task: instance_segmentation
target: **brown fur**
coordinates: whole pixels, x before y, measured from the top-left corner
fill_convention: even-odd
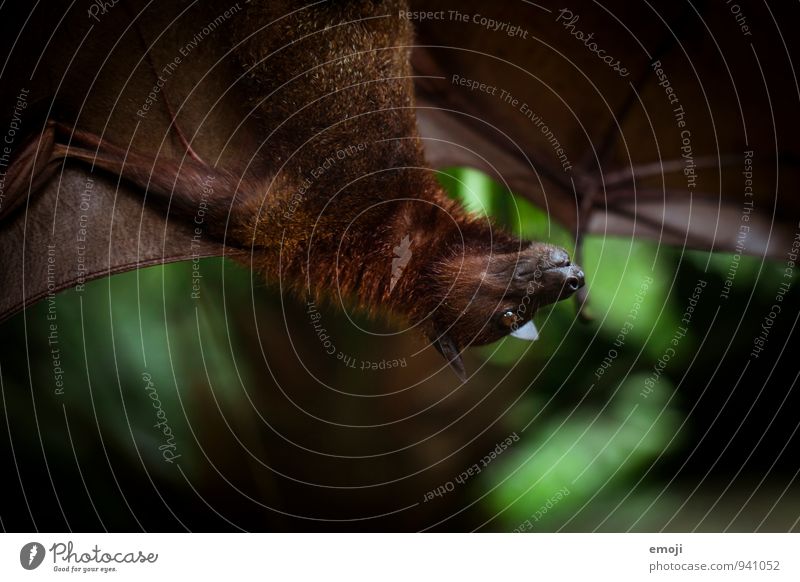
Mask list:
[[[407,21],[396,17],[404,2],[335,2],[297,11],[300,4],[289,2],[249,3],[243,26],[238,26],[230,44],[243,76],[237,89],[253,108],[253,123],[258,123],[263,140],[256,153],[237,168],[217,168],[189,158],[173,162],[122,148],[88,134],[51,123],[47,138],[54,143],[54,159],[77,158],[120,175],[163,200],[172,214],[191,221],[204,197],[204,183],[213,191],[204,230],[234,249],[234,257],[286,288],[318,298],[351,298],[362,308],[373,313],[395,312],[420,325],[432,342],[463,376],[459,353],[463,347],[494,341],[512,331],[502,313],[515,312],[514,327],[528,321],[537,307],[557,300],[582,283],[582,272],[569,264],[566,253],[549,245],[522,241],[465,212],[445,194],[426,165],[416,127],[409,56],[413,33]],[[396,250],[405,238],[408,251],[401,271],[392,268]],[[563,289],[568,278],[574,288]]]
[[[408,9],[403,1],[332,3],[295,13],[271,26],[263,26],[301,6],[290,1],[251,6],[247,27],[239,29],[243,49],[237,53],[250,80],[248,92],[270,137],[263,147],[286,162],[276,177],[283,189],[268,192],[265,201],[256,198],[242,217],[258,217],[255,223],[247,223],[241,234],[252,237],[253,265],[273,280],[279,278],[314,294],[339,293],[356,297],[361,306],[374,312],[390,308],[417,322],[422,321],[430,338],[447,333],[458,347],[492,341],[508,332],[494,328],[490,316],[505,309],[517,310],[528,288],[516,289],[513,274],[520,264],[531,264],[544,272],[554,250],[548,245],[530,245],[466,214],[462,208],[447,198],[426,165],[417,132],[413,106],[413,86],[409,60],[413,32],[407,20],[397,18],[398,11]],[[365,143],[368,151],[348,158],[312,184],[300,208],[287,220],[284,210],[288,199],[323,158],[356,143]],[[391,293],[390,286],[393,250],[408,234],[413,255]],[[533,303],[546,304],[559,298],[560,286],[555,291],[540,289]],[[287,232],[286,238],[276,237],[277,232]]]

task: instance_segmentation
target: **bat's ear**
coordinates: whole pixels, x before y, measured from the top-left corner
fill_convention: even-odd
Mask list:
[[[442,334],[432,338],[431,343],[445,359],[462,382],[466,382],[467,376],[463,360],[461,356],[459,347],[453,339],[448,334]]]

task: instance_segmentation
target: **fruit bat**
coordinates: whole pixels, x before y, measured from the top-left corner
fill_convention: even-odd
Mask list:
[[[347,295],[367,312],[397,312],[422,331],[463,379],[462,349],[512,335],[534,340],[534,310],[581,290],[585,275],[562,248],[509,235],[485,219],[470,215],[444,195],[432,169],[458,164],[480,168],[575,232],[577,253],[586,234],[635,236],[688,247],[781,257],[797,229],[796,77],[789,57],[794,41],[781,32],[780,22],[790,22],[796,7],[753,7],[744,17],[714,3],[665,5],[577,2],[556,6],[525,2],[491,6],[476,2],[214,2],[201,3],[80,2],[3,7],[2,126],[0,232],[3,242],[1,315],[6,316],[56,291],[115,272],[194,257],[224,255],[245,264],[283,288],[314,296]]]

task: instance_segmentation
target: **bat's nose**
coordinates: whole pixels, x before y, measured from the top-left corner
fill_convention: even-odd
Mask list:
[[[585,279],[583,271],[576,265],[568,266],[569,272],[566,276],[564,286],[570,292],[575,292],[585,285]]]
[[[526,293],[530,293],[531,289],[535,289],[541,305],[545,305],[565,298],[578,291],[585,283],[584,271],[578,266],[571,263],[569,255],[566,251],[560,248],[548,245],[540,245],[533,249],[535,254],[520,260],[515,276],[515,281],[519,290]]]
[[[547,286],[557,293],[559,299],[565,298],[577,291],[585,285],[585,278],[584,273],[578,265],[568,264],[564,266],[548,269],[545,273],[545,279]]]

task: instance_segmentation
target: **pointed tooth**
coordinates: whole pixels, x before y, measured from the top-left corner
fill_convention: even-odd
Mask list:
[[[510,335],[516,338],[531,341],[537,340],[539,336],[537,328],[532,319],[521,327],[515,331],[511,332]]]

